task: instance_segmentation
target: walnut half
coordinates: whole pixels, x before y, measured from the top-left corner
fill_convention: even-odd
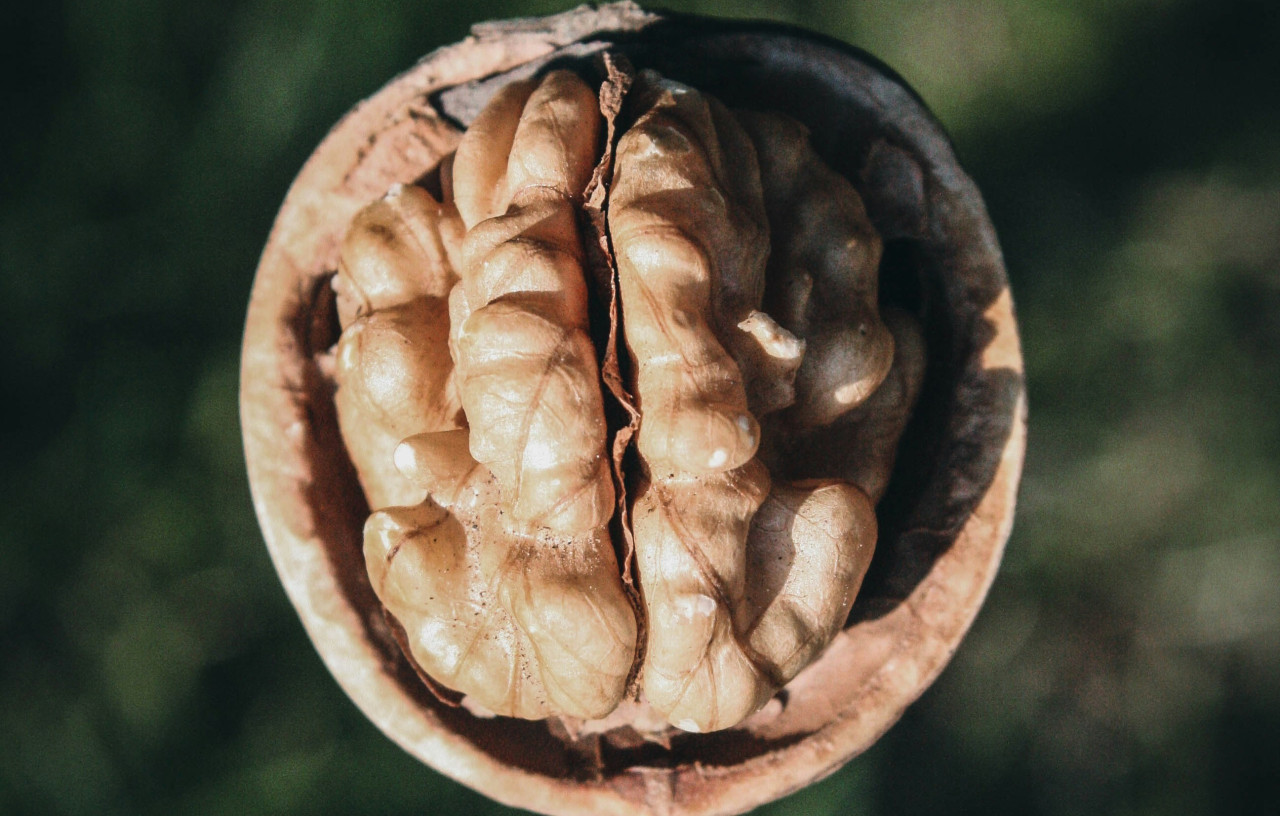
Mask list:
[[[824,776],[872,743],[942,670],[980,606],[1008,535],[1024,440],[1021,357],[1000,253],[980,198],[935,122],[901,81],[856,51],[790,29],[647,13],[626,2],[477,28],[472,38],[433,54],[353,111],[317,149],[287,195],[258,269],[246,329],[240,390],[246,454],[256,510],[281,581],[330,671],[375,724],[425,763],[508,804],[552,814],[738,814]]]

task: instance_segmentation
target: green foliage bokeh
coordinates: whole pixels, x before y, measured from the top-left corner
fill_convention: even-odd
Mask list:
[[[942,678],[880,743],[827,781],[760,811],[767,814],[954,813],[1252,814],[1280,812],[1280,189],[1280,6],[1265,0],[689,0],[665,4],[681,11],[787,20],[838,37],[880,56],[917,88],[954,136],[961,159],[984,191],[1006,254],[1026,346],[1032,422],[1021,506],[1003,570],[973,631]],[[274,576],[251,510],[235,403],[240,332],[254,268],[276,209],[298,166],[345,110],[430,49],[463,37],[471,21],[561,11],[563,1],[49,0],[0,8],[0,57],[6,69],[0,135],[0,336],[4,339],[0,557],[0,814],[409,814],[510,812],[420,766],[376,731],[342,694],[318,660]]]

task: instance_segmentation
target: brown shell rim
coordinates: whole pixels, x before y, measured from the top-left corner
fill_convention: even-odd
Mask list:
[[[342,687],[376,725],[406,750],[439,771],[506,804],[550,814],[730,814],[743,812],[826,776],[872,744],[937,677],[973,621],[997,570],[1009,534],[1025,445],[1025,400],[1021,354],[1003,263],[980,193],[958,166],[949,142],[917,97],[889,70],[847,46],[786,27],[649,14],[626,2],[538,19],[485,25],[462,43],[438,50],[354,109],[322,142],[293,183],[264,250],[250,300],[242,357],[240,416],[255,507],[275,568],[319,654]],[[364,574],[359,527],[366,509],[336,429],[330,382],[317,361],[334,335],[327,276],[335,266],[337,239],[356,210],[391,186],[423,177],[453,148],[465,107],[451,109],[448,88],[471,88],[460,101],[481,99],[505,77],[559,58],[579,58],[604,40],[621,44],[637,65],[655,64],[674,77],[691,73],[732,104],[743,87],[777,85],[772,103],[810,124],[820,153],[871,193],[867,203],[885,236],[904,238],[923,270],[931,371],[918,424],[926,429],[911,456],[928,464],[903,477],[913,485],[886,498],[891,514],[868,585],[875,586],[831,648],[758,716],[725,733],[677,738],[668,750],[649,744],[603,756],[599,744],[574,742],[545,724],[482,718],[445,706],[428,693],[401,655]],[[823,118],[841,104],[857,113]]]

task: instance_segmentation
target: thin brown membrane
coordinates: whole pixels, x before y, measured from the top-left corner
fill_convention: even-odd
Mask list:
[[[587,261],[600,300],[608,304],[608,326],[601,359],[601,378],[607,394],[606,411],[612,431],[610,446],[611,467],[617,500],[617,512],[609,527],[616,544],[622,545],[617,554],[622,571],[622,580],[636,615],[638,629],[637,652],[633,670],[628,682],[628,698],[636,696],[637,677],[644,655],[644,645],[647,641],[647,623],[634,575],[635,547],[630,521],[624,460],[640,422],[640,414],[626,386],[622,366],[625,361],[618,353],[621,317],[616,260],[607,227],[608,193],[619,132],[617,123],[634,78],[634,70],[624,56],[607,50],[598,57],[606,76],[599,89],[600,109],[605,121],[605,137],[600,158],[585,192],[582,214]]]

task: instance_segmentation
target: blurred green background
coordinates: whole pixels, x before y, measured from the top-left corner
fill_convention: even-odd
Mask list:
[[[1019,515],[1003,570],[972,632],[943,677],[878,745],[831,778],[761,813],[1259,814],[1280,812],[1280,54],[1280,3],[1200,0],[728,0],[668,3],[669,8],[798,22],[880,55],[912,82],[954,135],[960,157],[984,190],[1005,250],[1027,348],[1032,424]],[[239,340],[253,270],[280,199],[307,154],[346,109],[431,48],[463,37],[471,20],[556,12],[569,3],[417,0],[41,0],[0,9],[3,108],[0,117],[0,338],[4,338],[0,558],[0,814],[404,814],[508,812],[417,764],[367,724],[322,667],[274,576],[251,510],[240,445],[236,399]]]

